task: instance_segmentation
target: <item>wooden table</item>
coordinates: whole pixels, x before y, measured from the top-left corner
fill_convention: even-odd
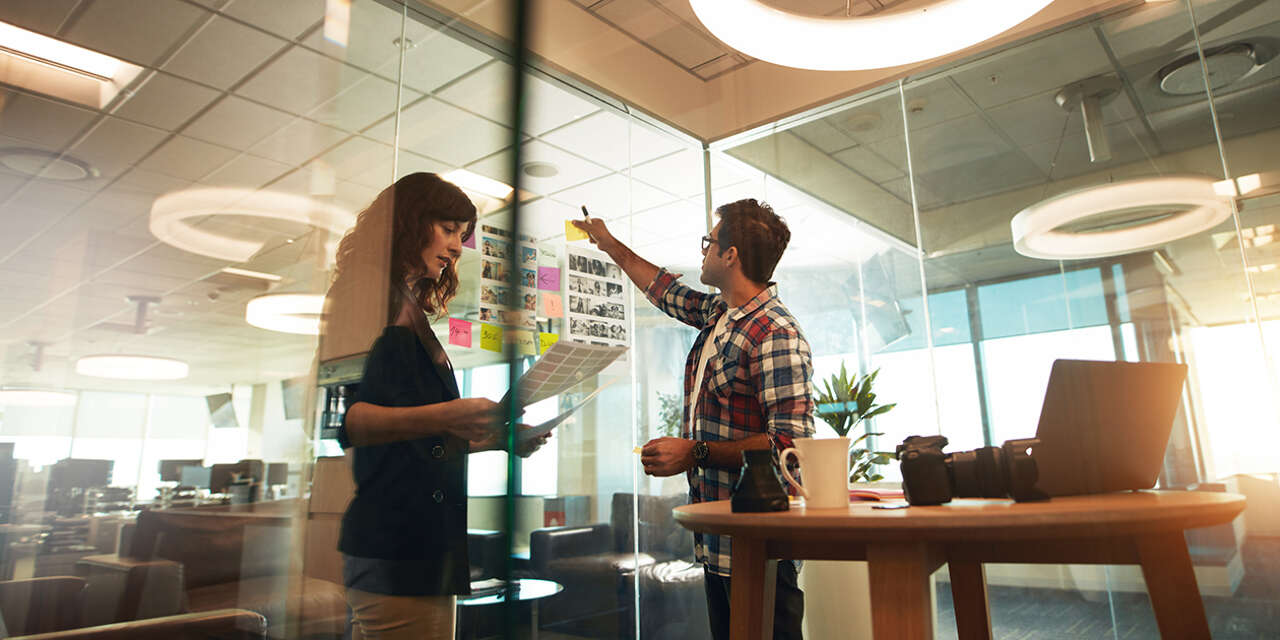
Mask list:
[[[770,513],[731,513],[729,500],[680,506],[673,511],[676,521],[692,531],[732,536],[731,636],[735,640],[759,639],[772,627],[776,559],[867,560],[869,565],[872,619],[875,638],[933,638],[929,576],[944,563],[948,563],[960,639],[991,638],[984,568],[984,562],[1103,564],[1141,564],[1162,638],[1209,638],[1209,629],[1182,531],[1229,522],[1245,508],[1244,497],[1228,493],[1143,491],[1089,496],[1064,497],[1037,503],[1014,503],[1008,500],[961,499],[945,505],[892,510],[872,510],[873,502],[856,502],[843,509],[807,509],[793,505],[791,511]]]

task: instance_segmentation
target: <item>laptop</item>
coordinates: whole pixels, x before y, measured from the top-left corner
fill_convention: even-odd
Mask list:
[[[1040,443],[1031,453],[1038,467],[1038,488],[1051,496],[1094,494],[1154,487],[1160,473],[1187,370],[1183,364],[1056,360],[1053,365],[1037,430]]]

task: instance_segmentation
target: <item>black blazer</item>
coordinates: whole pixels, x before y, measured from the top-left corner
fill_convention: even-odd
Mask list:
[[[469,575],[466,529],[468,441],[447,435],[416,440],[354,448],[353,469],[356,492],[343,517],[338,549],[351,556],[405,561],[416,566],[426,579],[416,595],[469,594]],[[354,401],[393,407],[420,406],[459,398],[456,382],[447,367],[436,367],[412,329],[390,325],[376,341],[367,356],[363,377]],[[352,447],[344,425],[339,432],[339,441],[344,448]]]

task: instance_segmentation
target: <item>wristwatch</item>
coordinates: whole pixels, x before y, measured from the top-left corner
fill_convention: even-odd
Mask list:
[[[696,467],[704,467],[709,457],[709,447],[706,441],[697,440],[694,443],[692,451],[693,462]]]

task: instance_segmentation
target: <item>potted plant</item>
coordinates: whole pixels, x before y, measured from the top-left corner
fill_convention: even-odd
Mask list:
[[[843,362],[840,371],[823,382],[816,399],[816,415],[830,425],[840,437],[847,437],[854,428],[865,420],[887,412],[895,407],[897,403],[877,404],[873,386],[880,369],[863,376],[850,378]],[[858,446],[868,437],[883,435],[879,433],[865,432],[850,442],[850,482],[866,481],[871,482],[883,479],[882,475],[874,472],[874,465],[888,464],[894,457],[891,452],[874,452],[867,448]]]

